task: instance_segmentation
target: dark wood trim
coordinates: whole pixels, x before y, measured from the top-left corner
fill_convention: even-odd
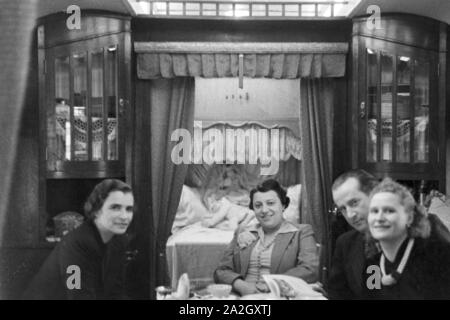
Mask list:
[[[95,13],[96,11],[89,10],[82,12],[81,19],[81,30],[67,30],[66,22],[68,15],[64,13],[59,13],[48,16],[39,20],[46,28],[45,48],[50,48],[55,46],[67,44],[83,40],[88,40],[130,31],[131,23],[131,17],[123,16],[116,14],[107,14],[101,12]]]
[[[70,41],[66,41],[51,45],[52,46],[47,46],[48,49],[60,46],[66,45],[75,44],[85,41],[99,39],[110,36],[119,35],[123,33],[122,31],[118,32],[110,32],[97,35],[88,37],[81,39],[77,39]]]
[[[47,177],[58,178],[56,177],[65,178],[78,178],[82,177],[91,178],[99,178],[108,177],[108,174],[117,177],[124,176],[124,171],[122,167],[121,161],[117,160],[117,161],[89,161],[56,161],[56,171],[47,171]]]
[[[447,90],[446,71],[448,67],[447,62],[448,49],[447,46],[447,24],[441,22],[439,37],[440,37],[439,48],[438,71],[438,109],[439,117],[444,121],[440,121],[438,141],[439,141],[438,149],[439,151],[439,170],[447,173],[440,176],[440,190],[444,193],[450,189],[446,184],[450,184],[450,174],[448,169],[445,172],[447,159],[446,140],[449,134],[448,123],[446,123],[447,112],[446,111],[447,103],[446,98]]]
[[[132,65],[134,70],[136,70],[135,64],[133,59],[134,55],[132,55],[132,35],[127,31],[123,36],[123,47],[124,51],[123,56],[124,63],[125,95],[127,102],[125,112],[124,127],[125,125],[129,129],[126,134],[122,145],[124,145],[125,151],[124,160],[125,158],[125,170],[126,182],[133,186],[134,180],[133,181],[134,174],[133,170],[134,156],[133,151],[134,153],[133,143],[135,140],[135,130],[132,129],[136,127],[135,114],[135,102],[134,87],[134,83],[132,75]]]
[[[366,141],[368,126],[368,111],[371,107],[368,102],[368,90],[367,71],[368,59],[369,55],[363,41],[362,42],[360,38],[359,67],[358,81],[359,85],[359,98],[358,103],[356,107],[356,114],[358,126],[359,138],[359,166],[367,160],[367,141]],[[361,106],[364,102],[365,111],[365,115],[363,118],[361,115]],[[379,55],[377,50],[377,54],[376,58],[378,63]],[[378,140],[377,138],[377,157],[378,155]],[[364,139],[360,135],[364,133]],[[378,86],[376,83],[377,88],[378,90]]]
[[[410,74],[410,101],[409,105],[410,111],[410,123],[413,124],[415,123],[415,103],[414,105],[415,97],[415,65],[414,60],[410,60],[409,62]],[[409,163],[412,164],[414,161],[415,133],[415,127],[414,125],[410,125],[410,146],[410,151],[409,155],[410,159]]]
[[[431,52],[438,53],[434,50],[430,50],[422,48],[417,48],[403,44],[400,44],[375,38],[364,36],[360,36],[362,42],[364,42],[366,47],[371,47],[378,51],[390,52],[394,52],[398,55],[403,55],[410,56],[421,59],[425,60],[429,59],[429,56]]]
[[[74,108],[75,104],[74,91],[74,58],[72,52],[69,57],[69,62],[70,66],[69,73],[69,80],[70,102],[70,141],[71,139],[70,148],[70,160],[74,160],[75,158],[74,145],[75,147],[74,128],[75,128],[74,123]],[[52,93],[50,93],[50,96],[52,96]],[[66,147],[67,149],[67,144]]]
[[[349,42],[351,38],[352,21],[348,19],[342,20],[324,21],[311,20],[295,21],[291,20],[287,21],[235,20],[225,19],[227,20],[187,19],[151,19],[138,17],[131,20],[134,41],[139,42],[155,41],[156,42],[169,41],[174,42],[178,41],[189,42],[303,42]]]
[[[386,13],[381,16],[381,29],[372,29],[372,30],[367,27],[367,20],[368,16],[357,17],[353,19],[354,24],[353,35],[365,36],[373,38],[414,47],[437,51],[439,47],[439,21],[429,18],[412,14],[396,13]]]
[[[116,12],[104,10],[94,9],[82,9],[82,17],[85,16],[102,17],[129,21],[133,18],[129,15],[126,15]],[[43,24],[48,22],[52,22],[67,19],[68,15],[64,12],[56,12],[58,13],[53,13],[37,18],[37,25]]]
[[[134,136],[128,137],[127,127],[123,122],[128,121],[127,110],[121,116],[119,108],[119,99],[123,98],[127,102],[130,95],[131,76],[130,61],[131,54],[130,27],[130,19],[121,19],[127,32],[119,32],[109,36],[103,36],[95,33],[82,38],[77,38],[72,41],[60,41],[56,47],[45,46],[44,35],[47,40],[55,40],[70,36],[70,32],[66,30],[59,30],[60,38],[55,39],[56,30],[52,33],[48,29],[52,24],[47,22],[40,26],[42,37],[39,42],[41,45],[39,51],[43,57],[39,57],[40,69],[39,80],[40,92],[45,93],[40,98],[39,137],[39,212],[39,235],[33,246],[42,247],[51,247],[55,244],[45,242],[46,229],[48,217],[47,209],[47,200],[51,201],[47,192],[52,180],[85,180],[111,178],[127,179],[125,165],[127,161],[131,167],[131,160],[125,159],[125,139],[130,139],[130,146]],[[48,112],[54,104],[55,88],[54,57],[66,56],[70,57],[69,85],[70,89],[70,106],[74,106],[74,97],[73,86],[74,82],[73,66],[74,60],[73,56],[74,52],[86,54],[86,99],[85,103],[88,120],[88,161],[74,161],[74,125],[71,126],[72,134],[72,161],[53,160],[52,165],[47,166],[45,151],[47,143],[47,124]],[[103,123],[103,137],[104,159],[100,161],[92,161],[93,152],[91,143],[93,139],[92,125],[90,117],[92,112],[92,54],[102,49],[103,55],[103,118],[107,117],[106,81],[105,62],[105,57],[108,47],[113,45],[117,47],[115,56],[116,70],[115,92],[118,124],[118,134],[117,138],[118,150],[118,160],[108,160],[106,152],[107,136],[107,124]],[[45,67],[44,60],[47,59],[47,74],[43,75],[42,71]],[[71,108],[71,119],[74,120],[73,108]],[[124,63],[125,56],[129,61]],[[125,38],[128,43],[124,44]]]
[[[355,19],[353,34],[353,58],[359,61],[353,61],[353,70],[359,68],[356,75],[352,73],[353,88],[358,88],[358,93],[353,93],[353,117],[357,117],[359,126],[352,138],[356,140],[352,145],[358,147],[357,151],[358,157],[357,161],[358,167],[366,169],[379,177],[387,175],[400,180],[431,180],[439,183],[439,187],[443,192],[445,183],[445,173],[446,155],[441,151],[445,150],[446,130],[443,119],[446,114],[446,103],[444,95],[448,94],[445,89],[446,82],[442,75],[442,68],[446,69],[446,59],[448,55],[442,39],[448,40],[447,30],[441,26],[441,48],[428,45],[413,46],[404,44],[411,40],[411,32],[417,29],[421,25],[413,25],[413,21],[407,15],[410,25],[403,23],[390,25],[391,29],[403,25],[407,28],[403,30],[386,30],[382,32],[404,33],[406,41],[393,41],[379,32],[372,35],[360,33],[361,25],[366,19]],[[429,159],[428,163],[414,163],[414,144],[411,144],[410,159],[409,163],[401,163],[394,161],[398,158],[395,143],[392,147],[392,161],[381,161],[381,143],[379,135],[377,141],[377,156],[378,160],[375,164],[366,161],[367,119],[359,119],[359,106],[362,101],[367,102],[367,64],[365,51],[367,47],[377,51],[378,67],[378,94],[377,98],[378,110],[378,118],[380,118],[381,106],[380,76],[381,68],[380,53],[385,53],[393,57],[394,68],[393,73],[393,86],[397,86],[396,73],[398,56],[403,55],[411,57],[411,65],[414,60],[430,62],[430,105],[432,109],[430,113]],[[437,36],[436,20],[425,19],[428,23],[419,34],[428,37],[420,40],[417,34],[412,38],[421,41],[434,40]],[[393,136],[395,138],[397,113],[397,95],[394,88],[392,92],[393,124]],[[414,91],[414,67],[412,64],[411,85],[410,89]],[[414,128],[411,126],[410,133],[414,143]],[[411,123],[414,123],[414,110],[411,110]],[[378,121],[378,132],[381,132],[381,122]],[[440,66],[440,77],[438,77],[438,59]],[[387,21],[395,19],[396,15],[392,15]],[[450,137],[447,148],[450,155]],[[354,44],[359,40],[359,46]],[[427,32],[435,34],[426,35]],[[367,111],[370,106],[366,105]],[[446,164],[448,169],[450,164]],[[450,178],[450,173],[446,176]],[[449,179],[446,184],[450,184]]]
[[[412,46],[405,42],[396,40],[389,40],[385,39],[382,37],[376,37],[370,36],[366,34],[362,34],[361,37],[367,37],[371,39],[383,41],[387,41],[392,44],[401,45],[403,45],[411,48],[412,49],[416,49],[431,50],[438,51],[433,48],[430,48],[422,46]]]
[[[74,170],[47,172],[46,178],[49,179],[96,179],[117,178],[121,178],[125,176],[125,173],[117,170],[99,171],[90,170],[86,171],[79,171],[74,169]]]
[[[107,87],[107,82],[110,77],[109,70],[107,70],[107,59],[108,49],[102,48],[102,70],[103,84],[102,91],[103,89],[102,98],[102,131],[103,129],[102,136],[103,139],[102,144],[102,159],[106,161],[108,160],[108,103],[109,91]]]
[[[444,121],[445,132],[444,147],[443,151],[445,151],[445,155],[446,159],[444,168],[446,173],[446,182],[445,189],[447,194],[450,193],[450,90],[444,90],[446,93],[445,100],[446,115]],[[446,82],[444,86],[446,88],[450,83],[450,64],[446,63],[445,66],[441,66],[441,72],[443,78],[444,76]],[[450,61],[450,50],[448,49],[448,45],[450,42],[450,26],[447,25],[446,30],[447,36],[446,45],[447,43],[446,50],[446,61]]]
[[[62,45],[54,46],[56,47],[45,48],[49,50],[53,50],[57,51],[60,56],[63,52],[67,52],[67,54],[75,52],[83,52],[89,49],[94,48],[102,48],[119,43],[122,38],[123,32],[119,32],[121,33],[116,33],[112,35],[93,37],[94,38],[85,39],[81,41],[76,41]]]
[[[377,50],[377,102],[376,102],[378,106],[377,111],[377,119],[381,120],[382,118],[382,114],[381,110],[382,106],[381,81],[382,67],[381,54],[380,50]],[[382,142],[382,123],[381,121],[377,121],[377,158],[377,162],[381,162],[383,157],[382,156],[382,150],[381,146]]]
[[[384,174],[391,176],[395,176],[399,179],[408,180],[439,180],[442,174],[437,167],[432,165],[423,163],[419,164],[410,165],[402,163],[380,162],[382,163],[367,163],[361,168],[363,168],[373,173],[377,173]]]
[[[38,162],[39,160],[38,179],[38,201],[39,205],[38,228],[37,237],[33,243],[37,243],[41,240],[43,235],[45,235],[46,219],[46,182],[45,173],[47,169],[46,149],[47,143],[46,144],[47,136],[47,109],[46,107],[48,98],[46,94],[48,90],[48,86],[46,86],[46,81],[47,75],[45,71],[46,57],[46,53],[43,47],[39,46],[38,50],[38,71],[39,93],[38,91],[39,99],[39,117],[38,121],[39,125],[39,134],[38,138],[39,143]],[[44,42],[45,30],[43,26],[39,26],[38,29],[38,43],[40,44]]]
[[[441,113],[439,109],[440,102],[439,101],[440,97],[439,97],[441,89],[439,87],[439,80],[438,71],[439,57],[436,53],[428,59],[430,68],[430,75],[429,79],[430,87],[430,101],[429,99],[430,106],[434,106],[434,110],[429,113],[430,118],[429,120],[431,124],[429,127],[430,138],[429,145],[429,162],[435,165],[436,169],[441,168],[442,170],[441,162],[440,158],[441,158],[442,149],[440,147],[442,137],[440,133],[442,124],[440,121]],[[436,125],[433,129],[433,122]]]
[[[87,88],[86,86],[85,111],[87,118],[87,146],[86,144],[87,152],[87,158],[90,162],[92,159],[92,145],[93,141],[92,128],[92,74],[92,58],[93,52],[90,50],[86,52],[86,78],[87,76],[86,82]]]
[[[397,122],[398,118],[397,101],[397,88],[398,84],[397,75],[397,65],[398,59],[396,54],[390,55],[392,59],[392,89],[391,93],[392,101],[392,123],[391,128],[392,126],[392,154],[391,158],[394,163],[398,162],[397,157]]]
[[[125,63],[119,63],[119,61],[124,61],[125,50],[124,49],[124,36],[122,33],[119,43],[116,57],[117,75],[116,88],[117,96],[116,94],[117,118],[119,122],[117,141],[119,145],[118,152],[118,156],[124,167],[125,164],[125,147],[124,145],[128,128],[127,125],[127,114],[126,114],[128,98],[127,87],[130,84],[124,83],[127,81],[126,74],[127,73]]]
[[[350,95],[351,99],[351,106],[349,109],[349,113],[347,117],[349,124],[350,130],[349,130],[351,150],[350,160],[351,162],[351,168],[357,168],[359,165],[358,161],[359,157],[360,148],[359,146],[360,140],[358,139],[359,135],[359,128],[358,124],[359,120],[358,113],[358,108],[360,101],[359,94],[361,93],[360,88],[360,82],[359,75],[361,71],[359,65],[361,64],[360,49],[360,39],[356,36],[352,36],[352,49],[351,58],[352,60],[350,77],[351,81],[351,85],[349,86],[351,91]]]

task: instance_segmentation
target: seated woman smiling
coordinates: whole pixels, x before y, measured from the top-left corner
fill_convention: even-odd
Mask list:
[[[318,280],[318,271],[319,259],[317,255],[317,249],[312,227],[304,224],[295,225],[283,219],[283,211],[290,203],[285,191],[276,180],[271,179],[264,182],[250,192],[250,208],[254,211],[259,224],[243,229],[238,229],[233,239],[225,252],[220,264],[214,274],[216,283],[232,284],[234,290],[241,295],[251,294],[261,292],[267,292],[267,287],[263,281],[262,276],[266,274],[284,274],[300,278],[311,284]]]
[[[368,289],[368,298],[377,299],[450,299],[450,244],[438,238],[430,238],[430,223],[423,208],[417,204],[409,191],[403,186],[386,177],[372,192],[370,198],[368,221],[371,236],[381,250],[378,254],[368,259],[367,266],[378,266],[381,271],[381,284],[376,288]],[[367,284],[372,282],[369,273],[365,279]]]
[[[65,236],[49,255],[23,295],[22,299],[55,300],[127,299],[125,280],[127,237],[126,232],[133,218],[134,199],[131,187],[122,181],[114,179],[108,179],[98,183],[87,199],[84,208],[87,219],[82,225]]]

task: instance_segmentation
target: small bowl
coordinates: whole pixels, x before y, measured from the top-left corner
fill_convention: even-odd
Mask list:
[[[224,298],[229,296],[231,292],[232,288],[232,286],[227,284],[212,284],[207,286],[207,291],[212,295],[215,297],[220,298]]]
[[[164,300],[169,298],[170,297],[171,297],[173,291],[171,287],[165,286],[160,286],[155,289],[156,291],[157,297],[156,295],[157,300]]]

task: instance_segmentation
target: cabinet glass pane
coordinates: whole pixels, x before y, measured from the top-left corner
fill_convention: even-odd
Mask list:
[[[381,136],[381,161],[392,161],[392,131],[393,125],[392,110],[393,110],[392,106],[393,96],[392,98],[393,78],[393,57],[387,54],[383,53],[381,55],[381,121],[382,125]]]
[[[55,107],[54,111],[49,109],[48,119],[49,119],[47,128],[48,140],[49,160],[52,162],[56,160],[62,161],[71,159],[70,147],[71,143],[70,116],[70,108],[69,104],[70,98],[70,66],[69,57],[55,58]]]
[[[92,79],[91,86],[91,119],[92,153],[92,160],[103,160],[104,141],[103,118],[103,69],[103,51],[99,51],[91,54],[91,75]]]
[[[73,54],[73,80],[74,102],[74,120],[73,124],[74,126],[73,130],[74,138],[74,160],[88,160],[87,136],[87,105],[86,101],[87,93],[87,63],[86,54]]]
[[[410,66],[410,57],[400,56],[397,60],[397,113],[396,146],[396,162],[409,162],[410,158],[410,146],[411,142],[410,135],[410,121],[411,117],[410,98],[411,97],[410,90],[411,69]]]
[[[378,123],[377,118],[379,112],[378,103],[378,99],[377,88],[378,78],[377,76],[378,72],[377,55],[375,51],[367,48],[367,95],[367,113],[368,117],[367,130],[367,134],[366,157],[368,162],[377,162],[377,127]]]
[[[414,126],[414,162],[428,162],[429,156],[429,86],[430,64],[427,62],[419,61],[415,61],[415,74],[414,79],[415,83],[414,102],[415,128]]]
[[[107,127],[108,133],[107,154],[108,160],[118,160],[118,115],[117,92],[117,88],[116,84],[117,80],[117,52],[116,48],[109,48],[107,52],[107,59],[106,63],[107,77],[106,81],[107,97],[107,115],[108,123]]]

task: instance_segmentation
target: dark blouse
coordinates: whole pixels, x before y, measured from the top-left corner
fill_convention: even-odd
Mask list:
[[[44,300],[51,299],[118,299],[125,298],[124,280],[125,276],[126,248],[126,235],[115,236],[106,244],[102,241],[99,231],[93,222],[87,221],[78,228],[66,235],[50,254],[30,284],[23,296],[24,299],[40,299]],[[69,266],[78,266],[80,271],[80,289],[70,289],[66,282],[74,283],[74,271],[70,270]]]
[[[413,299],[450,299],[450,244],[441,241],[435,240],[416,238],[411,253],[404,270],[397,283],[391,286],[385,286],[381,285],[381,289],[374,289],[370,290],[366,287],[368,299],[381,299],[385,300],[402,299],[408,300]],[[407,246],[408,240],[407,238],[401,246],[393,263],[385,258],[385,267],[387,275],[396,270],[402,258]],[[381,252],[372,258],[367,260],[366,267],[370,265],[379,265]],[[365,273],[364,278],[366,283],[369,275]]]

